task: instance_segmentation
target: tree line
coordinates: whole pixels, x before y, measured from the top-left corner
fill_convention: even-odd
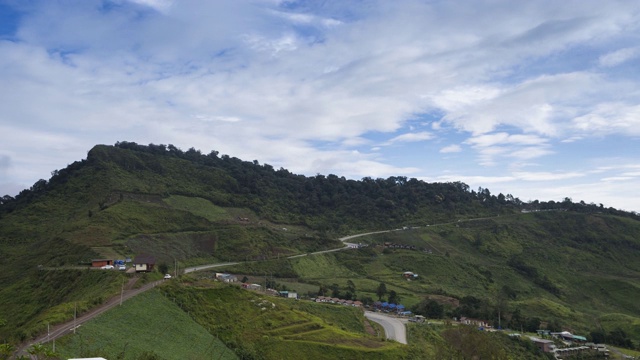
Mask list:
[[[204,154],[193,148],[184,151],[173,145],[155,144],[143,145],[132,142],[122,141],[116,143],[112,150],[127,150],[133,153],[117,158],[121,165],[130,171],[147,170],[163,175],[163,158],[170,157],[185,160],[196,166],[225,171],[234,181],[234,186],[225,190],[234,193],[233,206],[246,206],[270,219],[330,228],[345,222],[340,220],[348,218],[349,222],[364,227],[375,223],[380,227],[390,226],[409,221],[417,221],[426,217],[436,221],[469,216],[502,214],[520,211],[568,210],[589,213],[604,213],[639,218],[638,213],[622,211],[582,201],[576,203],[567,197],[562,202],[536,200],[525,202],[510,194],[492,194],[489,189],[480,187],[475,191],[463,182],[428,183],[418,179],[401,176],[392,176],[385,179],[366,177],[358,181],[333,174],[309,176],[294,174],[284,168],[276,169],[268,164],[260,164],[258,160],[246,161],[214,151]],[[62,185],[81,168],[94,165],[90,151],[87,160],[77,161],[63,169],[53,171],[50,180],[38,180],[31,188],[21,191],[15,198],[7,195],[0,198],[0,214],[13,211],[22,204],[26,204],[45,194],[54,187]],[[158,158],[154,161],[135,159],[136,154],[150,154]],[[307,216],[322,217],[322,221],[304,223],[309,220]]]

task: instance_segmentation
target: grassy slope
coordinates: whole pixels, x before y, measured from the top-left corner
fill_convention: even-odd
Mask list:
[[[38,275],[37,266],[77,265],[98,256],[129,255],[147,251],[157,256],[160,262],[172,263],[174,258],[189,263],[232,259],[242,260],[281,256],[338,246],[337,242],[302,225],[322,223],[332,219],[340,224],[340,234],[353,233],[353,229],[402,221],[404,215],[413,225],[447,221],[453,212],[463,219],[483,216],[495,210],[473,203],[449,201],[432,203],[427,201],[447,186],[419,195],[427,202],[410,211],[397,211],[392,219],[380,222],[391,203],[362,196],[367,191],[376,192],[377,182],[367,181],[368,190],[344,187],[338,180],[306,182],[315,189],[308,199],[290,199],[295,193],[280,194],[280,188],[262,188],[256,184],[279,179],[267,174],[241,168],[234,174],[216,166],[203,166],[183,159],[97,145],[84,165],[74,167],[73,172],[33,201],[0,218],[0,257],[8,260],[0,265],[0,282],[7,285],[0,289],[0,322],[8,322],[0,331],[0,338],[13,340],[29,336],[42,327],[50,308],[63,308],[72,302],[95,303],[118,286],[119,277],[92,279],[90,275],[77,272],[61,275],[77,286],[58,293],[41,285],[43,274]],[[374,297],[376,285],[382,281],[400,294],[405,305],[415,304],[426,296],[474,296],[488,298],[504,284],[512,286],[518,296],[510,305],[520,307],[526,315],[555,316],[580,330],[601,322],[605,327],[619,325],[639,339],[640,330],[637,324],[639,277],[638,221],[617,217],[556,212],[511,216],[512,208],[498,208],[504,216],[491,220],[467,222],[370,237],[369,242],[390,241],[413,244],[431,249],[432,255],[398,250],[386,255],[357,251],[286,261],[248,264],[245,269],[258,275],[273,273],[277,276],[297,277],[327,285],[336,283],[343,287],[349,279],[356,284],[358,294]],[[559,297],[543,289],[532,279],[515,270],[507,261],[515,256],[559,289]],[[419,281],[408,283],[396,275],[406,269],[420,273]],[[330,211],[342,199],[362,199],[362,203],[347,204]],[[345,189],[357,189],[359,198],[349,197]],[[239,185],[244,175],[255,188]],[[361,216],[350,218],[354,223],[344,223],[345,213]],[[294,204],[306,212],[292,212],[289,204]],[[51,298],[50,302],[43,306],[37,296]],[[276,223],[276,221],[295,221],[297,225]],[[238,221],[237,217],[249,217],[249,222]],[[334,187],[320,188],[323,181]],[[269,218],[272,222],[257,217],[257,213]],[[289,179],[293,187],[301,184]]]
[[[0,288],[0,323],[6,322],[6,326],[0,326],[0,339],[16,342],[42,331],[45,321],[61,320],[62,316],[50,314],[55,307],[63,308],[73,301],[88,305],[98,303],[112,293],[119,283],[118,277],[94,279],[95,275],[76,271],[60,274],[69,281],[64,284],[55,283],[58,289],[64,289],[64,295],[46,294],[46,285],[41,284],[44,275],[37,271],[38,264],[46,268],[87,264],[92,258],[133,256],[140,253],[151,253],[161,262],[172,264],[174,259],[204,262],[232,259],[242,259],[298,253],[336,244],[324,238],[303,236],[310,231],[302,229],[285,233],[269,223],[258,224],[255,214],[247,209],[221,207],[211,202],[228,203],[227,196],[235,181],[221,170],[196,166],[185,160],[167,157],[157,159],[149,154],[98,146],[92,150],[86,163],[74,167],[70,175],[52,182],[53,186],[30,203],[0,217],[0,281],[4,286]],[[251,218],[251,223],[237,222],[238,216]],[[206,199],[191,194],[206,194]],[[188,195],[170,195],[173,191]],[[41,301],[41,295],[50,301]]]
[[[503,335],[482,333],[465,327],[410,325],[408,333],[410,346],[404,346],[365,335],[362,313],[354,308],[266,297],[231,286],[200,281],[186,286],[175,283],[141,295],[83,325],[75,335],[70,335],[57,342],[57,349],[62,357],[99,356],[110,358],[137,359],[144,353],[157,355],[162,359],[236,359],[236,354],[221,343],[228,343],[240,357],[262,359],[396,359],[439,358],[464,359],[474,354],[493,359],[544,359],[528,341],[514,341]]]
[[[64,358],[98,356],[110,359],[136,359],[144,352],[155,353],[162,359],[237,359],[237,356],[204,328],[192,320],[186,313],[156,290],[142,294],[124,303],[122,307],[117,307],[82,325],[75,335],[69,335],[57,342],[57,350]]]
[[[336,358],[367,359],[371,358],[392,359],[403,355],[404,351],[399,344],[384,341],[366,334],[363,327],[363,314],[355,308],[337,307],[312,303],[299,303],[295,301],[263,296],[232,286],[217,286],[213,288],[184,287],[175,285],[167,290],[167,296],[173,299],[196,319],[240,355],[250,358],[280,359],[321,358]]]
[[[330,286],[337,283],[344,291],[348,279],[354,282],[359,297],[368,296],[376,299],[375,291],[380,281],[399,294],[404,305],[410,307],[426,297],[434,298],[446,304],[469,295],[494,303],[499,290],[508,285],[515,293],[515,298],[508,300],[509,311],[519,308],[528,317],[536,316],[547,321],[558,319],[563,326],[583,334],[602,326],[607,332],[621,326],[636,341],[640,340],[640,272],[640,225],[632,220],[596,215],[587,216],[565,212],[527,214],[476,221],[375,235],[358,239],[372,244],[369,248],[288,260],[278,263],[236,267],[233,271],[241,272],[268,273],[281,268],[289,269],[303,281]],[[421,251],[399,250],[384,251],[374,245],[389,242],[414,245],[433,250],[430,254]],[[536,278],[518,271],[509,262],[515,258],[536,271]],[[556,295],[538,284],[545,277],[560,292]],[[408,282],[399,275],[405,271],[412,271],[420,275],[417,280]],[[613,235],[610,230],[623,227],[624,233]]]

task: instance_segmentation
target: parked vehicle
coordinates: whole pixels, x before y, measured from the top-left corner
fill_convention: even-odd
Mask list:
[[[100,268],[101,269],[114,269],[114,266],[112,265],[105,265]]]
[[[118,265],[117,269],[122,271],[126,270],[126,266],[124,265]]]
[[[173,277],[169,274],[165,274],[164,279],[170,279]]]

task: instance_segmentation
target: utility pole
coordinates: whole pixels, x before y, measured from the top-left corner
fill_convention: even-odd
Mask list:
[[[77,309],[77,302],[75,302],[74,305],[74,321],[73,332],[75,335],[76,331],[76,325]]]
[[[50,338],[50,329],[49,322],[47,322],[47,342],[49,342]]]
[[[120,305],[121,306],[122,306],[123,300],[124,283],[124,278],[123,277],[121,289]]]

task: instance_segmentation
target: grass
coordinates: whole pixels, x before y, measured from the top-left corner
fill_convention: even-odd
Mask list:
[[[375,291],[379,283],[385,283],[388,291],[393,290],[400,294],[402,304],[409,308],[425,298],[435,299],[450,309],[455,300],[468,296],[479,298],[490,308],[494,306],[496,294],[506,286],[512,291],[512,298],[507,300],[507,315],[518,307],[525,317],[538,317],[544,321],[556,320],[565,328],[579,334],[587,334],[601,325],[608,332],[620,326],[637,344],[640,340],[640,302],[640,290],[638,265],[640,258],[637,241],[629,239],[627,235],[612,240],[604,231],[619,221],[615,218],[562,213],[550,214],[530,214],[423,228],[415,230],[399,231],[362,237],[357,240],[371,244],[369,248],[299,258],[272,263],[271,268],[288,267],[300,281],[327,286],[337,284],[345,292],[348,279],[355,283],[357,296],[377,299]],[[419,248],[432,249],[431,253],[398,249],[384,249],[379,245],[384,242],[413,245]],[[513,267],[511,260],[515,258],[533,273],[526,274]],[[416,280],[407,281],[400,276],[405,270],[420,274]],[[254,265],[250,268],[241,265],[231,270],[249,273],[259,265]],[[554,293],[540,285],[542,278],[558,290]],[[628,228],[629,233],[639,235],[637,228]],[[269,274],[269,265],[260,269]],[[623,219],[624,226],[629,226],[627,219]]]
[[[367,334],[364,330],[362,313],[359,309],[262,296],[254,292],[243,290],[236,286],[210,283],[204,287],[201,280],[198,288],[181,286],[175,282],[165,289],[167,297],[174,299],[184,310],[189,312],[202,326],[208,328],[241,357],[273,359],[326,358],[347,358],[364,359],[368,357],[392,359],[402,356],[404,350],[397,344],[380,340]]]
[[[197,197],[192,197],[173,195],[162,200],[173,208],[188,212],[194,215],[202,217],[212,222],[220,221],[229,219],[229,214],[226,209],[212,204],[209,200]]]
[[[110,359],[137,359],[144,353],[154,353],[163,359],[237,359],[237,356],[204,328],[193,320],[175,304],[156,290],[152,290],[130,299],[121,306],[113,309],[82,325],[75,335],[69,335],[59,340],[56,349],[64,358],[98,356]]]
[[[606,331],[621,326],[639,343],[640,285],[640,225],[635,219],[594,212],[590,214],[565,211],[514,214],[519,208],[503,204],[487,207],[465,191],[457,191],[448,184],[403,185],[381,181],[350,182],[329,177],[303,178],[231,158],[185,157],[97,145],[84,163],[71,166],[67,175],[13,210],[0,214],[0,258],[7,260],[0,264],[0,324],[0,341],[16,342],[42,330],[44,319],[64,317],[67,305],[75,301],[89,306],[98,303],[119,284],[119,278],[97,278],[96,274],[58,272],[44,277],[36,271],[39,264],[46,268],[85,263],[95,257],[150,253],[169,265],[175,257],[182,266],[209,262],[255,260],[251,264],[230,268],[233,272],[290,278],[309,283],[304,292],[313,291],[317,286],[337,284],[343,294],[348,280],[355,284],[357,295],[375,298],[375,289],[381,282],[401,296],[403,305],[410,306],[426,298],[459,299],[470,295],[481,299],[491,309],[497,293],[507,285],[512,291],[508,312],[520,307],[523,314],[546,320],[559,319],[562,325],[585,333],[602,323]],[[295,259],[261,261],[341,246],[335,238],[360,232],[396,228],[399,224],[424,226],[418,229],[362,237],[357,240],[374,245],[389,241],[432,250],[431,254],[416,251],[370,248]],[[406,270],[420,274],[416,281],[407,282],[399,275]],[[482,217],[501,212],[501,216],[469,222],[465,218]],[[239,221],[236,217],[248,217],[250,221]],[[284,285],[303,288],[297,283]]]

